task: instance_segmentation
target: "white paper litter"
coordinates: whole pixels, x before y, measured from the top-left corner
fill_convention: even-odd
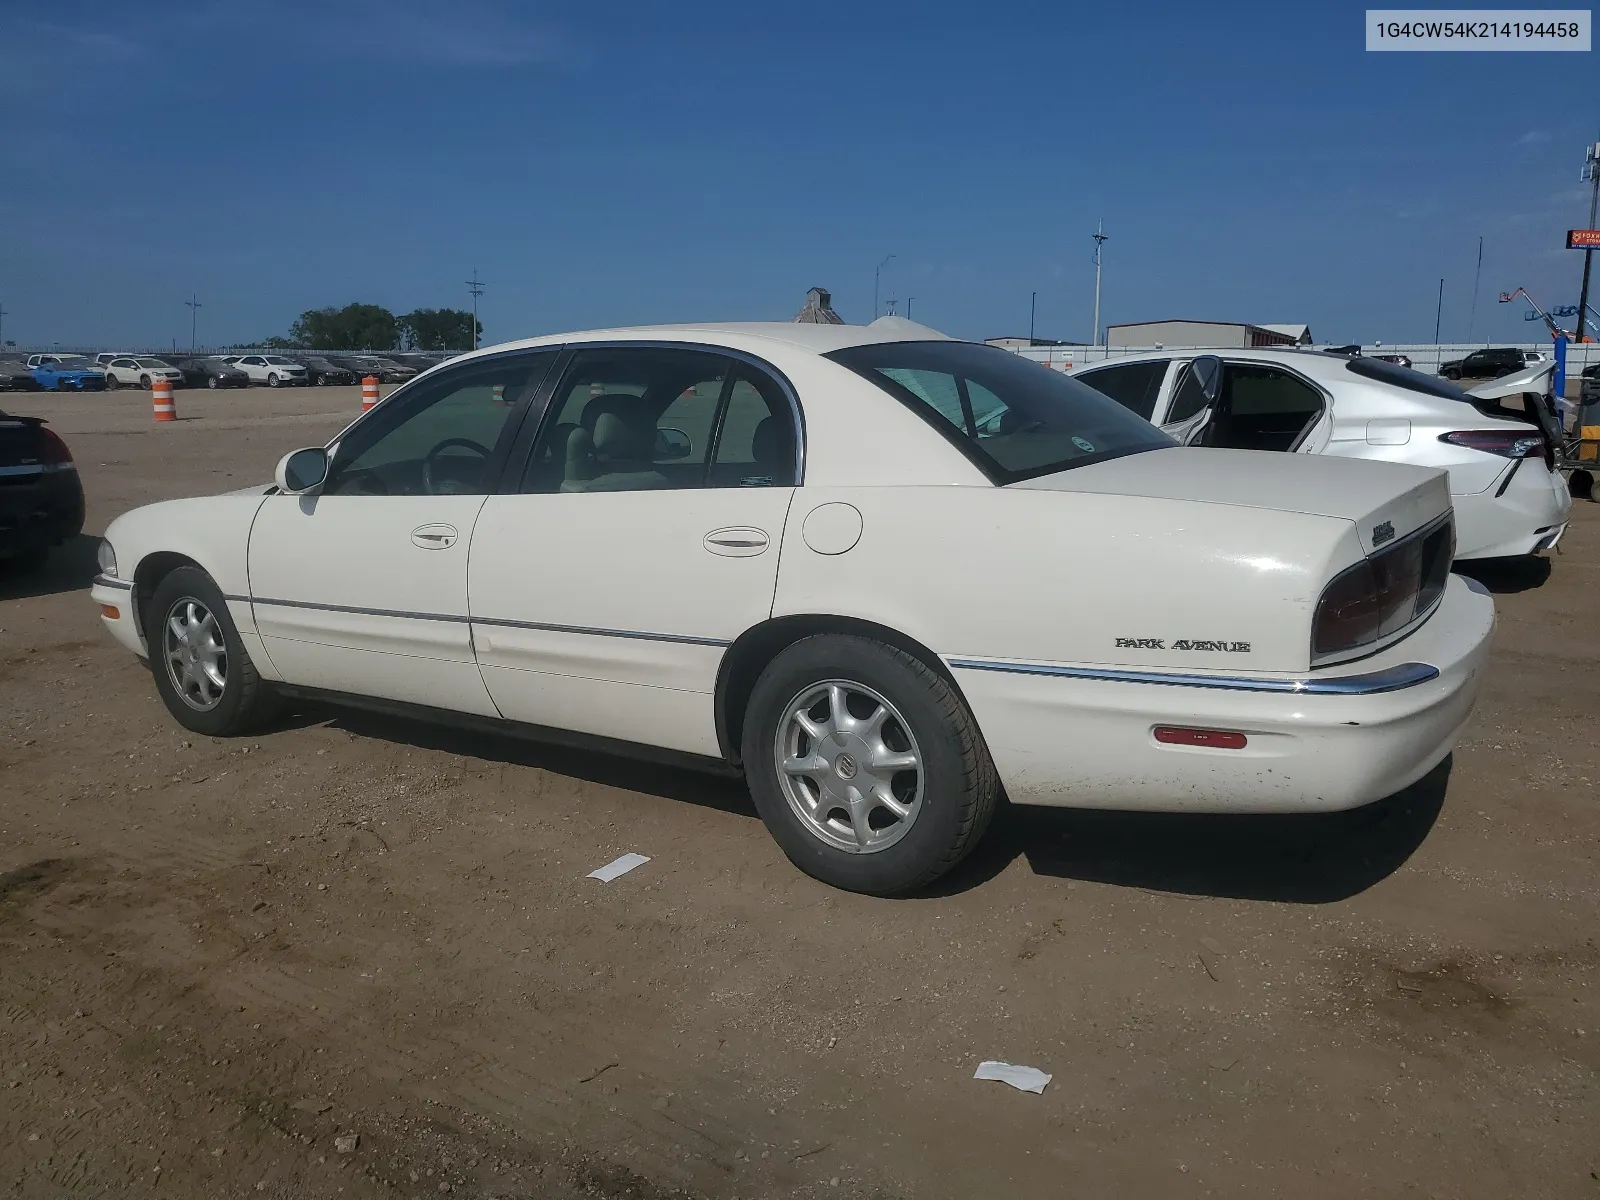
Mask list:
[[[628,853],[589,873],[586,877],[608,882],[650,861],[650,857],[635,853]]]
[[[991,1080],[1005,1083],[1019,1090],[1041,1094],[1052,1079],[1052,1075],[1031,1067],[990,1060],[980,1063],[973,1078],[979,1080]]]

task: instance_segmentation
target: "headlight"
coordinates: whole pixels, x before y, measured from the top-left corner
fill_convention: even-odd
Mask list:
[[[99,543],[97,551],[97,562],[101,574],[111,578],[117,578],[117,560],[113,547],[109,541],[102,538]]]

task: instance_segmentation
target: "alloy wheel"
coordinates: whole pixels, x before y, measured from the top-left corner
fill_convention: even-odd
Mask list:
[[[163,631],[164,659],[169,679],[177,693],[189,707],[202,712],[215,708],[222,700],[227,684],[227,650],[222,630],[214,615],[203,602],[187,596],[175,602],[168,611]]]
[[[891,847],[908,833],[920,813],[924,791],[923,758],[911,729],[896,707],[874,690],[854,681],[835,679],[812,684],[789,701],[778,723],[774,756],[781,793],[806,829],[825,844],[848,853],[874,853]]]

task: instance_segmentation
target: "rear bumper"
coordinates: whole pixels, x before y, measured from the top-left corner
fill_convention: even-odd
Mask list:
[[[0,479],[0,559],[10,558],[39,548],[57,545],[80,533],[84,522],[84,495],[76,470],[48,471],[27,482]]]
[[[1047,673],[1050,665],[948,660],[984,735],[1011,801],[1022,804],[1129,810],[1208,812],[1311,812],[1349,809],[1384,798],[1421,778],[1451,752],[1475,700],[1494,627],[1493,602],[1482,587],[1453,575],[1435,614],[1410,637],[1368,660],[1298,676],[1204,676],[1205,683],[1133,682]],[[1242,750],[1160,744],[1152,734],[1158,724],[1245,732],[1249,744]],[[1297,685],[1321,690],[1250,690],[1255,687],[1291,688]]]
[[[1510,463],[1492,485],[1480,493],[1451,496],[1456,513],[1457,560],[1466,560],[1526,555],[1549,547],[1564,528],[1570,514],[1571,499],[1565,478],[1558,472],[1550,471],[1540,459],[1523,459]]]

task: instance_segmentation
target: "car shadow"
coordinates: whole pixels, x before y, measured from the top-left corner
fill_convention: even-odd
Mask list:
[[[537,768],[578,780],[691,803],[716,810],[759,819],[742,778],[595,750],[581,749],[535,739],[470,729],[318,702],[300,702],[279,728],[320,723],[355,735],[423,749],[436,750],[490,762]]]
[[[25,567],[16,563],[0,562],[0,600],[47,596],[88,589],[98,569],[97,558],[99,539],[90,535],[79,534],[53,549],[43,564],[36,567]]]
[[[1482,584],[1494,594],[1512,594],[1535,589],[1544,585],[1552,574],[1552,565],[1549,557],[1528,555],[1517,557],[1458,561],[1452,568],[1454,572]]]
[[[1441,810],[1451,769],[1449,757],[1423,779],[1389,798],[1349,812],[1305,815],[1263,814],[1221,815],[1117,812],[1005,806],[973,856],[933,886],[928,895],[952,895],[981,885],[1021,856],[1036,874],[1175,894],[1310,904],[1333,903],[1361,893],[1399,869],[1428,836]]]

